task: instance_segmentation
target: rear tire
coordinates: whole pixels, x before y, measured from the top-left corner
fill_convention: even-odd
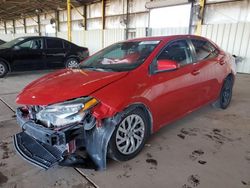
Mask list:
[[[0,78],[3,78],[8,72],[8,68],[6,63],[0,60]]]
[[[110,140],[108,147],[108,153],[109,157],[115,160],[120,161],[125,161],[129,160],[133,158],[142,150],[149,135],[150,128],[149,127],[149,123],[143,110],[136,108],[137,109],[133,110],[124,116],[119,124],[117,125],[115,130]]]
[[[78,68],[79,62],[76,58],[71,58],[67,59],[67,60],[65,64],[65,67],[68,68]]]
[[[213,105],[216,107],[223,108],[221,109],[226,109],[230,104],[232,98],[233,84],[233,78],[232,76],[228,76],[225,80],[222,87],[219,98]]]

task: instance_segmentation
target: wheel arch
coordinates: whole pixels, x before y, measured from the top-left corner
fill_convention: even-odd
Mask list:
[[[143,109],[144,115],[145,113],[147,119],[149,123],[150,133],[151,135],[153,132],[153,117],[151,112],[147,106],[145,104],[141,103],[134,103],[129,105],[122,111],[126,113],[125,114],[128,112],[129,112],[137,108],[141,109],[142,111]]]
[[[9,62],[5,59],[0,57],[0,61],[3,61],[7,66],[9,72],[11,72],[11,70],[12,70]]]
[[[80,64],[80,58],[76,55],[71,54],[65,57],[65,64],[67,61],[68,60],[71,58],[74,58],[78,60]]]

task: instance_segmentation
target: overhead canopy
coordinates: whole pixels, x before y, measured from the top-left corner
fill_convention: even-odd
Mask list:
[[[53,11],[58,10],[62,10],[66,8],[67,4],[67,0],[0,0],[0,21],[19,19],[32,16],[39,14]],[[72,4],[77,7],[78,6],[95,2],[97,2],[97,0],[71,0]]]

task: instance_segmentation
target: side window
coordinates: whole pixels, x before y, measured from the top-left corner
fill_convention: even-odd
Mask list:
[[[23,49],[23,48],[32,49],[42,49],[43,46],[42,39],[32,39],[34,40],[29,40],[20,44],[19,47]]]
[[[188,44],[187,41],[183,40],[179,40],[177,41],[171,42],[171,43],[167,45],[167,46],[161,53],[158,57],[157,59],[160,60],[171,60],[175,61],[181,65],[182,66],[183,66],[192,62],[191,52]]]
[[[70,49],[71,47],[70,43],[66,41],[64,41],[64,48],[66,49]]]
[[[210,42],[202,40],[193,39],[191,40],[195,49],[197,61],[203,60],[209,58],[211,58],[217,56],[218,53],[217,50]]]
[[[50,49],[62,49],[63,47],[63,45],[62,40],[56,39],[46,39],[47,43],[47,48]]]
[[[18,45],[19,47],[24,48],[30,48],[31,46],[32,40],[28,40],[28,41],[22,43]]]

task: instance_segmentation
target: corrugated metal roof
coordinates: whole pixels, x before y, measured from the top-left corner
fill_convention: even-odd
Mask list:
[[[17,19],[33,16],[37,14],[45,13],[57,10],[62,10],[66,8],[66,0],[0,0],[0,5],[1,3],[0,10],[0,21],[12,20]],[[71,0],[71,1],[74,6],[78,6],[95,2],[97,2],[97,0]]]

